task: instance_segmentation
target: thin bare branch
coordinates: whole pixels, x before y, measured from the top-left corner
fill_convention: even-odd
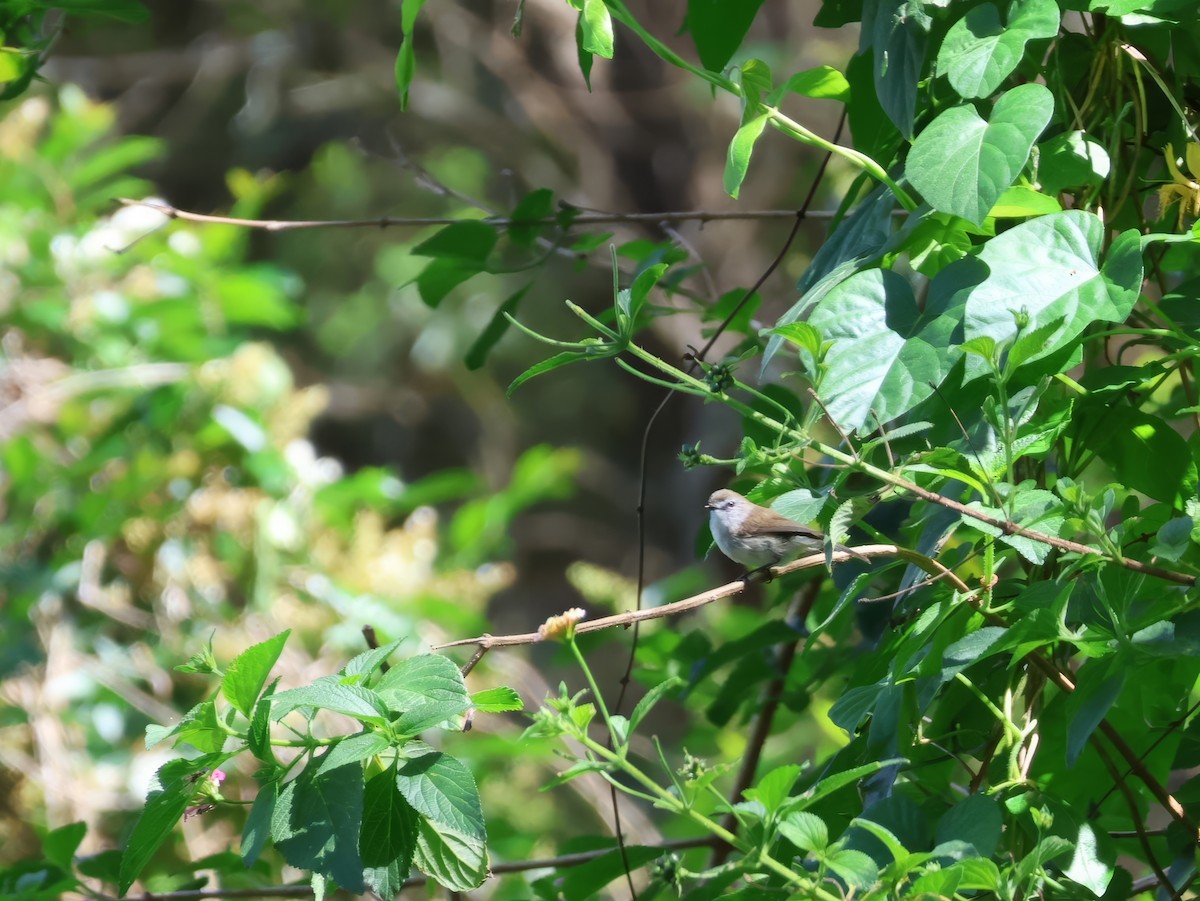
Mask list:
[[[273,232],[312,229],[376,228],[421,227],[453,224],[467,220],[462,217],[402,217],[384,216],[368,219],[288,220],[253,219],[206,214],[183,210],[161,201],[116,198],[121,204],[129,206],[144,206],[157,210],[172,219],[209,224],[224,224]],[[698,222],[777,220],[795,219],[796,210],[688,210],[645,213],[581,213],[570,218],[570,225],[589,225],[639,223],[655,225],[665,222],[693,221]],[[554,225],[560,223],[556,216],[516,219],[500,216],[489,216],[482,219],[469,219],[502,228],[512,225]],[[813,211],[806,214],[809,218],[831,218],[835,211]]]
[[[205,889],[129,895],[137,901],[213,901],[226,899],[308,898],[314,894],[311,886],[306,884],[240,889]],[[545,869],[577,866],[596,859],[611,852],[612,848],[606,847],[548,858],[496,863],[489,868],[491,876]],[[666,841],[659,846],[663,853],[711,846],[720,842],[712,836]],[[401,888],[419,887],[428,883],[428,876],[418,875],[405,880]],[[91,897],[114,901],[99,893],[93,893]]]
[[[626,627],[640,622],[671,617],[741,593],[747,588],[747,580],[737,580],[691,597],[655,608],[629,611],[576,624],[575,631],[581,633]],[[932,574],[939,574],[951,582],[958,591],[969,594],[970,588],[960,578],[938,562],[912,550],[894,545],[879,544],[853,547],[855,554],[867,557],[897,557],[914,563]],[[471,646],[491,648],[533,644],[542,640],[536,632],[498,636],[487,634],[433,646],[432,650]],[[824,552],[802,557],[792,562],[771,568],[771,577],[777,577],[801,570],[823,566],[825,562]],[[834,562],[845,562],[854,556],[846,551],[833,551],[832,558]]]

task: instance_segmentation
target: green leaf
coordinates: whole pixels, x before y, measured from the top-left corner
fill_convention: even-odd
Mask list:
[[[941,113],[918,136],[908,156],[906,172],[914,187],[937,209],[980,224],[1005,191],[1017,178],[1029,157],[1034,142],[1049,122],[1054,108],[1053,96],[1047,88],[1039,84],[1030,83],[1013,88],[998,99],[987,122],[970,106],[955,107]]]
[[[1106,150],[1101,144],[1082,131],[1076,130],[1056,135],[1039,145],[1037,177],[1042,190],[1051,195],[1055,195],[1068,188],[1093,187],[1100,185],[1110,174],[1111,162]]]
[[[1005,509],[986,506],[976,500],[967,506],[1000,521],[1009,520],[1024,528],[1054,537],[1063,537],[1071,531],[1066,523],[1067,511],[1062,501],[1050,492],[1025,486],[1013,489],[1002,484],[998,488],[1006,502]],[[997,538],[1015,549],[1029,561],[1039,564],[1045,562],[1053,547],[1040,541],[1015,534],[1005,534],[1002,529],[964,515],[963,523],[978,531]]]
[[[711,71],[720,72],[725,68],[742,42],[764,0],[688,0],[685,25],[691,36],[702,64]]]
[[[415,54],[413,46],[413,34],[416,18],[426,0],[402,0],[401,11],[401,20],[403,35],[395,66],[395,80],[400,99],[400,107],[403,112],[408,108],[409,89],[415,74]]]
[[[359,847],[364,867],[387,867],[395,861],[401,869],[409,869],[415,851],[418,831],[418,815],[397,790],[395,772],[389,768],[375,775],[365,783]]]
[[[612,882],[625,875],[626,859],[630,869],[636,870],[662,857],[662,848],[628,845],[623,850],[616,848],[594,859],[562,871],[561,883],[555,897],[582,901],[595,895]]]
[[[835,68],[828,66],[820,66],[815,68],[796,73],[789,77],[784,84],[772,91],[767,100],[768,105],[776,107],[787,94],[795,93],[816,99],[832,99],[847,103],[850,98],[850,86],[844,75]]]
[[[900,0],[867,0],[863,5],[862,27],[860,33],[860,50],[871,49],[874,63],[873,74],[875,93],[884,111],[906,139],[912,135],[919,84],[923,75],[930,20],[922,5]]]
[[[461,673],[456,665],[447,657],[429,654],[406,659],[391,668],[377,684],[378,696],[388,708],[402,714],[392,727],[402,734],[413,734],[462,714],[471,706]]]
[[[1028,41],[1054,37],[1059,28],[1059,10],[1054,0],[1013,0],[1008,9],[1006,26],[1001,24],[999,10],[994,3],[986,3],[972,8],[950,27],[939,50],[937,61],[938,70],[945,73],[957,93],[966,99],[987,97],[995,92],[1021,61]]]
[[[472,371],[482,368],[491,352],[510,328],[510,322],[517,312],[519,305],[533,283],[530,282],[506,298],[497,309],[488,323],[470,347],[464,359],[465,366]]]
[[[762,804],[768,814],[775,812],[789,796],[792,788],[802,771],[798,765],[785,765],[772,770],[759,779],[755,786],[744,790],[746,800],[757,801]]]
[[[1122,247],[1119,283],[1101,269],[1098,262],[1104,227],[1097,217],[1084,211],[1065,211],[1020,224],[988,241],[979,254],[944,269],[933,282],[930,295],[949,293],[964,303],[963,338],[967,341],[986,334],[1003,347],[1018,339],[1018,316],[1027,320],[1024,331],[1037,329],[1050,322],[1061,321],[1061,330],[1046,339],[1043,350],[1031,359],[1040,360],[1072,344],[1081,332],[1096,321],[1124,321],[1134,304],[1129,282],[1132,276]],[[967,380],[988,374],[981,362],[967,360]]]
[[[392,745],[388,738],[377,732],[363,732],[343,739],[332,745],[326,754],[321,758],[319,763],[311,764],[317,767],[318,773],[354,763],[358,763],[380,754]]]
[[[812,371],[816,371],[817,363],[822,358],[823,337],[817,329],[808,322],[794,322],[768,330],[770,334],[779,336],[798,347],[809,356],[804,365]]]
[[[255,706],[247,736],[247,748],[256,758],[265,763],[272,764],[276,763],[272,746],[270,742],[271,706],[270,696],[277,690],[280,679],[277,678],[266,691],[266,696],[259,700]]]
[[[146,747],[149,749],[170,738],[176,739],[174,743],[187,742],[200,751],[208,753],[221,751],[228,736],[218,723],[216,711],[215,700],[211,698],[191,708],[173,727],[146,726]]]
[[[554,192],[546,188],[540,188],[526,194],[513,209],[509,216],[510,222],[507,231],[510,241],[519,246],[531,246],[538,236],[547,226],[538,220],[549,219],[554,210]]]
[[[259,326],[281,330],[292,328],[299,320],[298,312],[290,297],[280,274],[271,268],[263,267],[256,269],[244,269],[220,275],[216,282],[215,296],[222,313],[228,324]]]
[[[401,768],[397,777],[397,789],[421,817],[415,865],[449,889],[466,891],[479,886],[487,874],[486,834],[479,796],[471,773],[459,760],[441,752],[433,752],[409,761]]]
[[[636,704],[629,720],[629,733],[633,733],[658,702],[668,693],[685,684],[683,679],[679,677],[670,677],[651,688]]]
[[[983,794],[974,794],[966,797],[953,806],[939,821],[936,833],[936,843],[941,844],[952,840],[965,842],[973,846],[980,857],[990,858],[999,845],[1003,827],[1003,817],[998,801]]]
[[[1006,629],[1002,627],[986,626],[969,633],[948,646],[942,654],[939,678],[944,684],[976,662],[997,652],[994,647],[1004,636]]]
[[[251,807],[242,835],[242,856],[244,865],[249,868],[255,864],[270,834],[272,821],[279,792],[279,783],[274,780],[262,785]]]
[[[826,776],[801,794],[790,799],[788,810],[802,810],[813,806],[822,799],[847,786],[857,782],[890,767],[901,765],[907,762],[904,758],[888,758],[852,768],[842,772]]]
[[[1103,843],[1108,846],[1101,849],[1101,840],[1088,823],[1083,822],[1077,837],[1072,861],[1064,870],[1065,876],[1088,889],[1097,897],[1103,897],[1113,877],[1116,860],[1116,855],[1110,841]]]
[[[318,679],[309,685],[285,691],[272,697],[272,718],[277,721],[298,708],[328,709],[376,726],[385,725],[389,719],[388,707],[377,693],[357,685],[345,684],[336,676],[327,676]]]
[[[988,213],[988,217],[1000,219],[1011,218],[1025,218],[1046,215],[1063,211],[1062,207],[1056,198],[1021,185],[1013,185],[1002,194]]]
[[[611,16],[603,0],[584,0],[580,22],[582,26],[582,47],[586,52],[612,60],[614,49],[614,38]]]
[[[245,650],[229,664],[221,684],[221,692],[234,708],[249,718],[260,693],[290,634],[289,629]]]
[[[401,893],[410,874],[412,861],[407,861],[396,860],[383,867],[365,868],[363,876],[365,884],[381,898],[390,899],[401,897]]]
[[[1010,666],[1015,665],[1031,651],[1062,639],[1066,631],[1063,623],[1066,607],[1073,591],[1074,581],[1060,585],[1054,582],[1038,582],[1021,592],[1012,603],[1020,615],[1013,617],[1013,623],[1003,638],[992,648],[993,652],[1012,651]]]
[[[384,645],[359,654],[352,658],[341,671],[344,676],[357,676],[366,678],[374,674],[406,639],[398,639]]]
[[[522,385],[531,379],[549,372],[566,365],[588,359],[595,359],[584,353],[575,351],[564,351],[538,363],[532,366],[519,375],[509,386],[506,393],[510,397]]]
[[[953,865],[946,870],[952,869],[961,874],[958,887],[962,891],[996,891],[1000,884],[1000,875],[998,867],[992,860],[984,858],[968,858]]]
[[[747,119],[751,111],[759,108],[763,94],[772,90],[773,84],[773,76],[769,65],[761,59],[752,58],[745,61],[733,71],[733,77],[740,86],[742,91],[743,121]]]
[[[83,822],[74,822],[49,831],[42,839],[42,845],[43,853],[48,860],[65,871],[69,872],[73,870],[74,862],[74,856],[87,831],[87,825]]]
[[[464,258],[439,258],[432,261],[417,275],[415,282],[423,302],[431,308],[436,308],[453,289],[483,271],[482,267],[474,261]]]
[[[952,365],[948,348],[961,319],[961,299],[931,295],[924,311],[920,309],[906,279],[891,270],[871,269],[856,273],[829,291],[808,319],[830,345],[825,357],[825,369],[817,388],[830,415],[847,433],[868,424],[871,430],[908,412],[932,394],[932,385],[940,384]]]
[[[892,192],[881,186],[848,217],[824,241],[798,285],[801,298],[777,320],[776,328],[798,321],[809,310],[816,306],[836,287],[860,269],[869,261],[880,257],[892,234],[891,214],[896,202]],[[762,366],[764,372],[784,340],[780,335],[772,335],[767,345]]]
[[[1172,518],[1158,530],[1151,552],[1155,557],[1177,563],[1192,546],[1192,533],[1194,526],[1194,520],[1189,516]]]
[[[931,213],[920,218],[904,243],[904,251],[908,254],[910,265],[928,278],[932,278],[952,263],[965,257],[973,247],[972,235],[978,232],[977,228],[959,217],[936,213]]]
[[[496,229],[491,225],[472,220],[468,220],[447,225],[411,250],[412,255],[438,258],[469,261],[482,265],[494,248],[497,241]]]
[[[295,780],[282,787],[271,822],[271,834],[276,846],[290,865],[331,879],[351,892],[361,892],[363,888],[363,867],[358,848],[360,827],[363,816],[363,769],[355,763],[323,771],[320,767],[321,758],[315,758]]]
[[[118,894],[123,897],[163,842],[169,837],[197,791],[197,782],[212,769],[217,767],[227,759],[229,754],[213,753],[191,760],[179,759],[170,761],[158,769],[147,796],[145,805],[134,826],[121,858],[118,886]]]
[[[759,113],[752,116],[739,127],[729,145],[723,179],[725,191],[733,198],[737,198],[748,168],[754,145],[762,134],[768,120],[767,113]]]
[[[828,829],[824,821],[815,815],[806,811],[791,811],[778,823],[778,830],[781,836],[802,850],[807,851],[821,852],[829,845]]]
[[[628,291],[617,291],[616,310],[621,333],[630,336],[638,323],[638,318],[648,298],[650,292],[669,267],[666,263],[659,263],[647,267],[638,273]]]
[[[471,706],[478,711],[488,713],[499,713],[520,711],[524,709],[523,701],[515,690],[502,686],[473,693],[470,697]]]
[[[1089,405],[1080,410],[1071,426],[1078,442],[1086,440],[1087,448],[1109,466],[1114,476],[1127,486],[1152,498],[1179,507],[1187,499],[1195,495],[1197,484],[1197,466],[1184,439],[1165,421],[1148,413],[1122,405]]]
[[[879,875],[878,868],[873,859],[864,852],[846,848],[828,855],[823,859],[826,866],[844,880],[852,887],[865,891],[869,889],[878,881]]]
[[[1066,758],[1068,768],[1074,766],[1092,734],[1106,715],[1119,696],[1124,684],[1128,668],[1120,657],[1115,656],[1105,659],[1092,659],[1076,673],[1076,689],[1067,699],[1067,735]]]
[[[594,55],[584,48],[583,12],[581,12],[577,19],[575,31],[575,36],[578,64],[585,81],[585,84],[590,94],[591,90],[590,76],[594,62]]]

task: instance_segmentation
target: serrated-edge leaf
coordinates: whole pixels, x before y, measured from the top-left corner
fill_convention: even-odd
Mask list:
[[[341,683],[336,675],[317,679],[309,685],[287,690],[272,697],[272,718],[277,721],[298,708],[328,709],[373,725],[383,725],[389,721],[389,709],[375,692],[360,686]]]
[[[678,677],[671,677],[651,688],[636,704],[629,718],[629,730],[632,734],[653,708],[667,693],[684,684],[684,680]]]
[[[290,634],[290,629],[248,648],[236,657],[227,668],[221,684],[222,693],[232,706],[249,719],[254,705],[269,676],[271,668],[275,665]]]
[[[399,646],[403,643],[405,639],[397,639],[387,644],[356,655],[341,669],[344,676],[368,676],[375,672]]]
[[[170,761],[158,769],[143,809],[134,826],[121,857],[118,888],[119,895],[124,896],[181,818],[197,790],[195,777],[217,767],[231,755],[215,752],[192,760],[178,759]]]
[[[249,868],[254,866],[270,834],[270,829],[279,792],[279,782],[272,781],[262,786],[252,805],[242,833],[242,857],[244,865]]]
[[[500,686],[483,690],[470,694],[470,705],[480,712],[493,713],[516,712],[524,709],[524,704],[519,694],[514,690],[506,686]]]
[[[829,844],[828,827],[821,818],[807,811],[791,811],[778,822],[778,831],[784,838],[802,850],[819,852],[824,850]]]
[[[375,732],[364,732],[344,738],[332,746],[316,765],[316,775],[353,763],[357,763],[380,754],[391,746],[391,742],[382,734]]]
[[[370,868],[387,866],[398,859],[411,861],[416,845],[418,829],[418,815],[397,790],[394,770],[386,769],[365,782],[359,849],[364,867]]]

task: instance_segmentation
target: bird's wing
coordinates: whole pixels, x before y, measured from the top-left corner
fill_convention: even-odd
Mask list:
[[[795,535],[822,540],[823,536],[821,532],[768,509],[769,516],[764,516],[759,523],[767,530],[774,533],[789,535]]]

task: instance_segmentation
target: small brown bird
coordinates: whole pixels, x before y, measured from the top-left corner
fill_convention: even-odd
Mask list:
[[[825,542],[824,535],[818,531],[750,501],[732,490],[722,489],[711,494],[706,507],[710,512],[710,528],[716,544],[725,555],[753,572],[767,568],[796,556],[801,552],[814,553],[823,550]],[[845,545],[836,545],[834,550],[846,552],[861,560],[869,560]]]

